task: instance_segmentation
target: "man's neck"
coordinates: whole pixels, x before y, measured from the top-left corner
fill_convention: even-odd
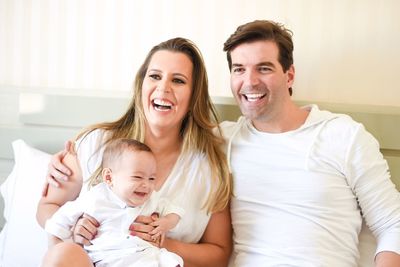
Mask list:
[[[252,120],[253,126],[258,130],[262,132],[275,133],[282,133],[295,130],[302,126],[305,122],[309,114],[309,110],[303,109],[299,107],[292,102],[291,104],[286,106],[286,107],[270,117],[258,120]]]

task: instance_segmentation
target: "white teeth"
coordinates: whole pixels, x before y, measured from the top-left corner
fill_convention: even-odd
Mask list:
[[[165,101],[161,99],[154,99],[154,104],[161,106],[170,107],[173,105],[169,102]]]
[[[252,94],[244,94],[248,101],[251,102],[257,101],[259,99],[265,95],[263,94],[257,93],[259,94],[254,93]]]
[[[153,101],[153,105],[155,109],[155,110],[160,111],[168,111],[172,109],[173,104],[170,102],[165,100],[159,99],[154,99]]]

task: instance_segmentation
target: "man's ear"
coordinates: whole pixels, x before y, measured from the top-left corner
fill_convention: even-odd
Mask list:
[[[103,181],[110,186],[112,186],[112,170],[109,168],[103,168],[102,173]]]
[[[292,64],[287,71],[287,81],[288,87],[292,87],[293,83],[294,83],[295,73],[295,69],[293,64]]]

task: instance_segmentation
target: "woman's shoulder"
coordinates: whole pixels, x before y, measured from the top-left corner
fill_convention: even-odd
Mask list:
[[[95,144],[101,142],[104,138],[105,134],[105,130],[101,129],[94,129],[94,130],[83,133],[75,142],[76,147],[82,146],[85,145]]]
[[[101,129],[96,129],[92,131],[87,133],[86,133],[75,142],[75,148],[82,172],[83,178],[85,182],[96,170],[100,166],[102,154],[104,150],[103,144],[106,133],[107,132]]]

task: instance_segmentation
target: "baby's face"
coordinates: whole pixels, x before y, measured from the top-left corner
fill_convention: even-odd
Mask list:
[[[121,161],[117,163],[118,168],[112,171],[112,175],[111,190],[117,195],[129,206],[135,207],[144,204],[150,197],[156,185],[156,161],[154,156],[152,153],[144,151],[132,151],[128,150],[121,156]]]

